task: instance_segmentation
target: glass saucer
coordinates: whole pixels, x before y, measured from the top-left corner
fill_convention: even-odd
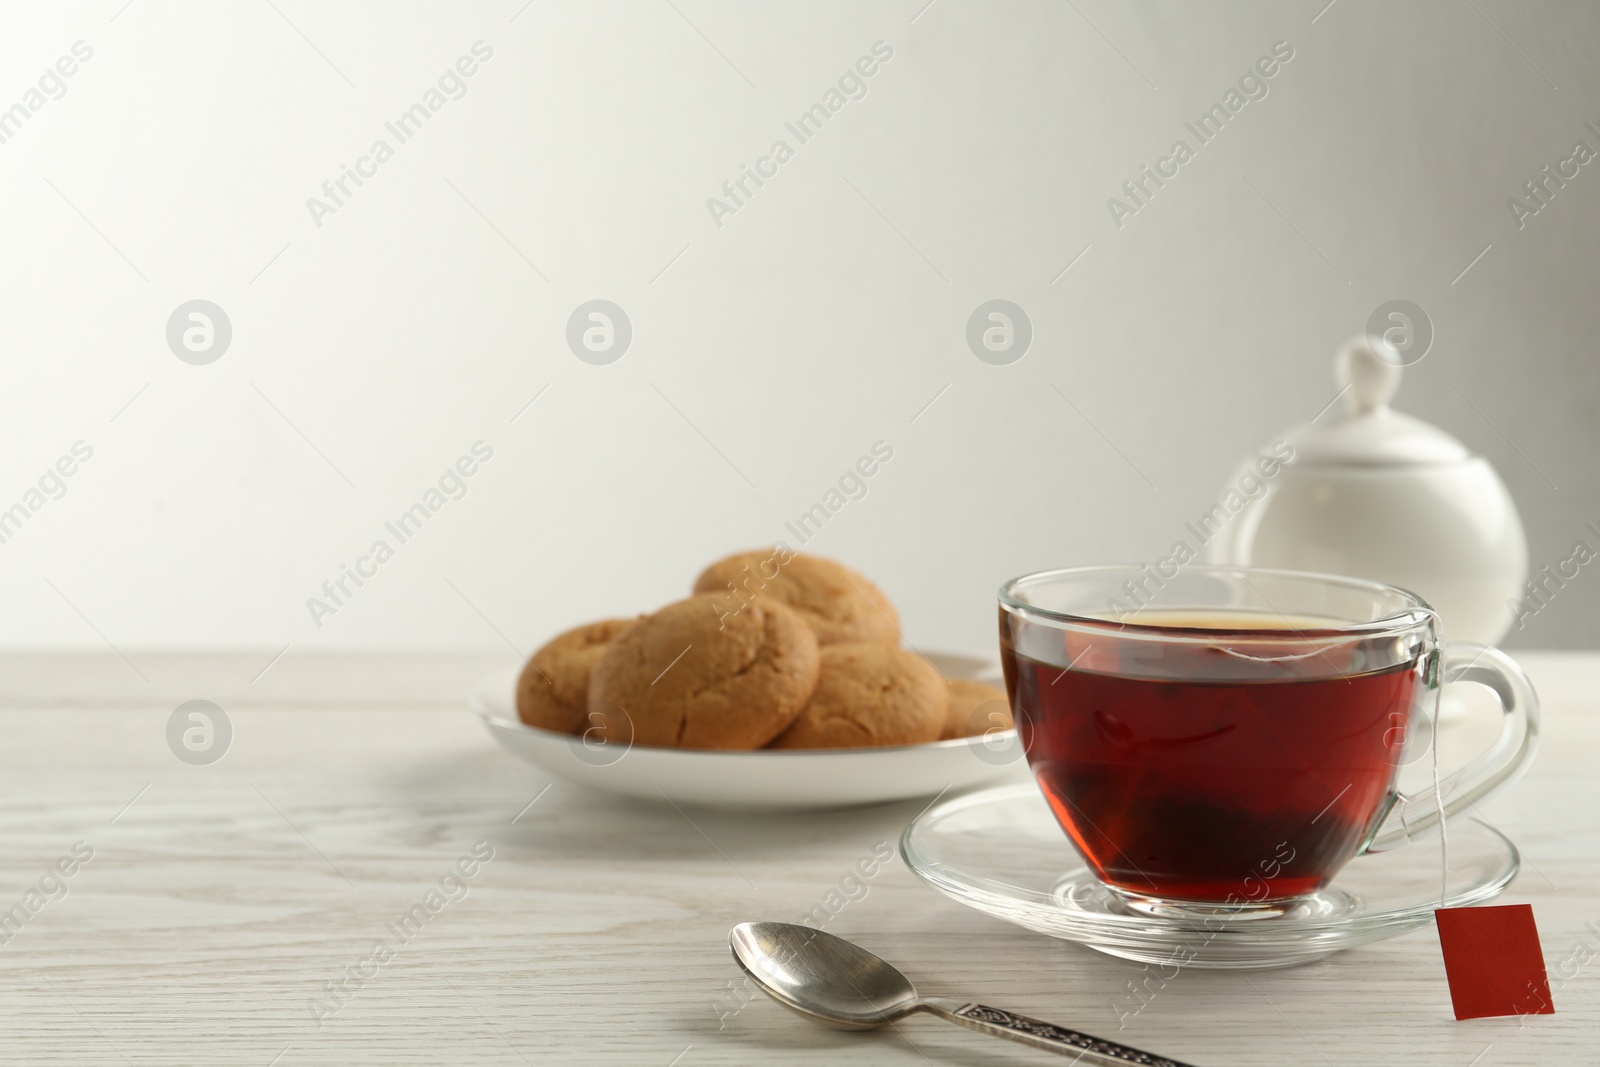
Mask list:
[[[1028,782],[957,796],[931,807],[906,828],[899,844],[904,861],[921,879],[957,901],[1035,931],[1079,943],[1103,953],[1141,962],[1215,969],[1244,969],[1288,966],[1394,936],[1429,923],[1440,904],[1440,858],[1438,846],[1425,841],[1392,851],[1353,858],[1325,890],[1281,915],[1244,921],[1162,917],[1134,912],[1093,876],[1060,828],[1036,786]],[[1477,905],[1498,896],[1517,875],[1521,859],[1511,841],[1485,822],[1456,820],[1449,827],[1447,906]]]

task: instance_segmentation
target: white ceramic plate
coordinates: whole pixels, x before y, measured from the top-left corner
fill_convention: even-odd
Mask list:
[[[611,793],[678,804],[751,811],[773,811],[836,808],[957,792],[999,780],[1028,780],[1026,768],[1014,729],[973,738],[909,746],[840,750],[730,752],[605,745],[523,724],[516,716],[514,696],[518,669],[509,668],[484,678],[469,701],[492,735],[510,751],[552,776]],[[963,655],[931,653],[927,657],[946,677],[975,679],[1002,686],[996,664]]]

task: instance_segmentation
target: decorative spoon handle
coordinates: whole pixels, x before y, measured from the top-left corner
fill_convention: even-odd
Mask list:
[[[1087,1034],[980,1004],[939,998],[925,998],[920,1005],[925,1009],[950,1021],[973,1030],[1064,1054],[1075,1053],[1086,1062],[1147,1067],[1193,1067],[1185,1063],[1149,1053]]]

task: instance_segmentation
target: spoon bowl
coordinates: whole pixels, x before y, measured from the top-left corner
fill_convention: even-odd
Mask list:
[[[775,1000],[803,1015],[839,1029],[861,1030],[877,1028],[919,1009],[917,991],[903,973],[883,959],[843,939],[809,927],[777,922],[746,922],[730,931],[730,944],[737,963]]]

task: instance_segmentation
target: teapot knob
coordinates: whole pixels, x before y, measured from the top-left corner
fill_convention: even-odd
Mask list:
[[[1349,390],[1351,410],[1356,414],[1367,414],[1387,408],[1400,386],[1402,372],[1400,366],[1385,359],[1372,350],[1364,337],[1351,339],[1337,355],[1335,362],[1335,379],[1340,388]]]

